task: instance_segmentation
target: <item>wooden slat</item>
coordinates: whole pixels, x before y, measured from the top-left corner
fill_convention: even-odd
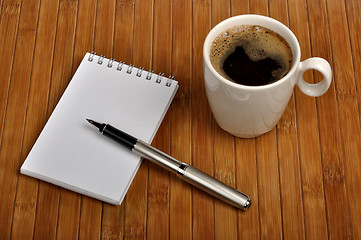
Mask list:
[[[146,233],[147,196],[148,165],[148,161],[143,161],[134,179],[126,196],[124,205],[125,205],[125,232],[124,239],[144,238]],[[152,34],[152,2],[150,1],[135,1],[135,12],[133,36],[132,63],[139,67],[143,67],[149,69],[151,64]]]
[[[211,2],[211,14],[212,27],[213,27],[230,16],[231,5],[231,1],[223,1],[217,0]]]
[[[0,40],[0,54],[5,57],[0,60],[0,72],[3,73],[3,79],[0,83],[0,124],[1,122],[0,131],[0,145],[1,143],[4,124],[5,114],[5,110],[7,102],[8,92],[12,66],[13,62],[14,49],[16,40],[16,35],[18,27],[20,6],[21,1],[14,0],[16,1],[4,1],[4,4],[1,0],[0,11],[0,36],[4,36]]]
[[[276,128],[277,132],[277,147],[279,166],[281,201],[282,217],[282,221],[288,224],[283,224],[283,237],[286,239],[304,239],[304,228],[303,203],[301,185],[300,166],[299,162],[298,145],[296,123],[294,95],[292,95],[283,115],[278,123]],[[289,24],[287,1],[283,0],[269,0],[269,8],[270,16],[288,26]]]
[[[20,6],[20,2],[14,2],[11,6],[7,5],[6,8],[8,8],[2,17],[2,22],[12,18],[16,25],[11,26],[14,30],[19,29],[17,34],[13,66],[10,81],[4,127],[2,138],[0,154],[0,193],[2,197],[0,201],[0,215],[7,217],[0,220],[0,233],[3,238],[8,238],[10,237],[17,182],[18,178],[18,172],[20,152],[22,145],[27,103],[27,99],[30,82],[30,76],[31,72],[35,38],[37,13],[31,14],[24,13],[20,15],[20,21],[14,18],[19,18]],[[28,3],[23,5],[23,9],[29,8],[32,4]],[[31,208],[32,206],[23,205],[22,208]],[[12,49],[12,45],[3,46]],[[5,81],[8,82],[8,76],[5,76]],[[32,20],[33,24],[26,24]],[[16,39],[10,36],[8,35],[10,39]],[[9,33],[12,31],[11,27],[8,32]],[[19,22],[19,28],[17,25]],[[25,62],[27,65],[23,65]]]
[[[233,16],[245,14],[249,14],[249,10],[250,6],[249,5],[249,1],[243,1],[231,0],[231,16]]]
[[[327,212],[327,217],[329,237],[333,239],[347,239],[350,233],[349,222],[349,210],[347,202],[341,144],[340,128],[337,107],[335,83],[334,79],[327,93],[317,99],[317,109],[319,124],[319,128],[323,174]],[[327,10],[325,1],[307,1],[312,51],[312,55],[325,58],[332,64],[329,27],[327,21]],[[321,79],[319,75],[315,75],[315,82],[319,82]],[[331,122],[334,124],[329,124]]]
[[[80,195],[71,191],[62,189],[60,194],[59,205],[58,219],[57,226],[57,239],[73,239],[77,238],[78,234],[80,214]]]
[[[334,80],[336,86],[337,102],[339,115],[342,152],[348,204],[350,216],[350,222],[349,226],[351,229],[349,237],[351,236],[356,239],[361,238],[361,230],[360,226],[361,216],[361,204],[357,195],[361,188],[361,171],[360,167],[361,151],[361,135],[358,103],[352,57],[352,52],[349,35],[350,37],[347,21],[345,5],[344,1],[329,0],[327,5],[331,44],[333,59]],[[342,207],[347,207],[347,203],[346,205]]]
[[[113,48],[114,28],[115,0],[106,0],[102,1],[98,1],[97,3],[96,22],[96,26],[94,40],[94,49],[98,55],[104,55],[108,58],[112,57]]]
[[[188,0],[175,0],[173,3],[173,11],[172,46],[172,73],[178,79],[180,87],[173,101],[171,109],[171,123],[178,123],[171,126],[171,154],[176,158],[187,163],[191,163],[191,117],[190,112],[191,94],[191,78],[192,70],[191,66],[192,36],[192,24],[191,20],[192,12],[192,2]],[[171,175],[170,204],[170,239],[178,238],[183,239],[192,239],[192,195],[191,186],[182,181],[174,175]]]
[[[47,183],[40,181],[38,189],[38,195],[36,209],[36,214],[34,232],[34,239],[44,239],[50,236],[50,237],[55,238],[56,234],[56,229],[59,201],[59,188],[53,186]]]
[[[123,239],[124,233],[124,220],[125,216],[124,203],[120,206],[116,206],[108,204],[103,204],[102,220],[101,227],[101,239]]]
[[[125,1],[116,1],[115,12],[114,36],[113,53],[113,57],[118,61],[123,61],[129,63],[131,62],[132,51],[133,37],[133,31],[134,9],[135,2],[133,0],[129,1]],[[125,207],[124,200],[122,206],[116,206],[108,204],[103,204],[101,235],[101,239],[122,239],[124,235]]]
[[[169,217],[170,213],[169,206],[170,182],[169,173],[165,170],[149,162],[148,190],[147,229],[147,238],[152,239],[168,239],[170,232]],[[170,5],[163,5],[165,13],[161,11],[162,6],[159,6],[159,2],[154,1],[152,18],[153,24],[151,29],[153,30],[152,55],[152,68],[157,72],[163,72],[168,75],[171,71],[171,64],[162,64],[165,62],[171,63],[171,52],[172,54],[171,43],[172,36],[171,27],[171,10]],[[166,153],[170,154],[170,117],[168,112],[165,117],[156,135],[152,145],[160,149]],[[164,231],[159,231],[160,227]],[[164,43],[165,48],[162,47]],[[152,36],[151,33],[148,37]]]
[[[2,5],[3,0],[0,0],[0,19],[1,17],[2,13],[2,9],[3,3]]]
[[[81,239],[100,239],[101,235],[101,223],[102,205],[100,201],[90,198],[86,197],[82,197],[81,202],[81,215],[79,227],[79,234],[78,238]]]
[[[25,159],[46,121],[46,113],[52,63],[53,55],[53,50],[55,35],[58,6],[58,2],[53,1],[49,2],[43,1],[40,9],[34,56],[34,62],[31,77],[31,84],[29,92],[27,116],[22,150],[21,161]],[[17,190],[17,195],[15,205],[27,205],[32,207],[25,210],[15,208],[12,233],[13,238],[25,239],[22,234],[27,235],[27,237],[32,238],[35,221],[35,214],[37,202],[38,186],[38,181],[20,174]]]
[[[113,53],[113,57],[119,61],[123,61],[129,63],[132,61],[133,40],[134,32],[134,16],[135,0],[117,0],[116,3],[115,15],[114,34]]]
[[[260,219],[260,228],[261,238],[276,238],[278,239],[282,237],[282,226],[280,202],[279,170],[278,168],[276,138],[274,129],[272,131],[261,136],[256,139],[258,182],[258,195]]]
[[[267,16],[268,14],[268,9],[269,3],[268,5],[268,0],[249,0],[250,12],[252,14],[256,14],[263,15]]]
[[[346,9],[350,39],[351,41],[352,58],[353,62],[353,68],[358,99],[357,103],[360,117],[361,115],[360,109],[361,97],[360,91],[361,87],[361,70],[359,66],[361,65],[361,44],[358,33],[361,28],[361,24],[359,14],[359,9],[361,9],[361,2],[356,0],[346,0]],[[361,230],[357,222],[361,222],[357,218],[361,216],[361,208],[360,201],[354,199],[358,196],[360,180],[360,169],[355,164],[355,160],[357,163],[357,158],[353,158],[351,163],[346,163],[347,185],[347,190],[349,202],[354,201],[355,202],[350,203],[350,210],[354,212],[351,215],[352,236],[356,239],[357,238],[361,238],[360,233]],[[351,184],[356,184],[353,186],[348,186]],[[350,180],[350,177],[352,171],[352,177]],[[356,174],[353,173],[355,169]],[[352,152],[348,152],[349,154]]]
[[[214,177],[231,187],[235,187],[235,150],[234,137],[229,134],[222,129],[215,123],[214,126]],[[235,239],[237,236],[237,211],[234,207],[221,201],[217,199],[215,201],[215,239],[221,239],[224,237],[228,239]]]
[[[293,94],[289,103],[282,117],[277,125],[277,147],[279,159],[280,188],[281,194],[282,220],[288,224],[283,224],[283,233],[285,238],[300,239],[304,239],[304,227],[303,204],[301,185],[300,166],[299,162],[298,147],[295,110]]]
[[[2,141],[5,114],[9,87],[11,75],[11,71],[13,64],[14,53],[15,49],[16,35],[18,28],[21,0],[4,0],[2,7],[2,12],[0,20],[0,36],[2,36],[0,39],[0,56],[3,56],[0,60],[0,71],[2,75],[2,79],[0,82],[0,121],[1,125],[0,132],[0,145]]]
[[[74,74],[81,62],[86,52],[92,52],[94,43],[95,21],[97,0],[79,0],[78,6],[76,27],[74,48],[74,52],[72,70],[72,75]]]
[[[29,92],[28,107],[21,159],[23,161],[28,153],[45,123],[46,119],[46,113],[50,79],[51,73],[56,26],[56,22],[58,10],[58,1],[52,1],[50,2],[44,1],[42,2],[39,14],[39,22],[37,27],[36,43],[34,55],[34,61],[31,77],[31,84]],[[38,183],[36,180],[20,175],[17,190],[16,204],[32,206],[25,211],[20,211],[16,207],[14,210],[14,220],[12,232],[14,238],[19,237],[23,240],[23,236],[19,236],[22,232],[30,234],[26,237],[32,238],[33,232],[36,227],[34,227],[35,221],[35,213],[37,205]],[[49,233],[55,229],[43,228],[44,233]],[[28,224],[26,225],[19,221],[20,219]],[[19,214],[25,214],[19,217]]]
[[[296,87],[295,92],[295,97],[297,117],[297,133],[298,137],[299,153],[302,182],[303,205],[305,230],[305,237],[311,239],[324,239],[328,238],[323,182],[321,159],[321,153],[318,135],[318,124],[315,98],[307,96],[301,92]],[[308,24],[299,24],[299,22],[307,22],[307,14],[305,6],[306,1],[288,1],[289,9],[290,28],[294,32],[300,43],[302,61],[311,57],[311,50]],[[310,71],[305,73],[303,77],[309,82],[313,82],[312,72]]]
[[[359,19],[359,9],[361,9],[361,2],[357,0],[345,0],[347,17],[349,32],[351,44],[352,54],[353,65],[353,69],[355,77],[355,81],[357,92],[358,101],[358,105],[360,105],[361,99],[361,94],[359,94],[361,87],[361,69],[357,66],[361,66],[361,43],[359,40],[358,30],[361,29],[361,23]],[[360,109],[358,114],[361,114]]]
[[[23,175],[18,175],[18,181],[13,218],[11,239],[32,239],[34,226],[37,191],[37,180],[28,178]],[[18,42],[22,42],[20,46],[26,48],[19,51],[23,54],[23,51],[29,52],[31,48],[33,52],[35,49],[35,38],[39,14],[40,1],[34,1],[29,4],[22,4],[22,13],[20,18]],[[29,122],[27,113],[25,122],[27,123],[23,135],[23,142],[20,158],[20,162],[22,163],[26,156],[29,150],[29,141],[28,126]],[[29,73],[28,77],[31,83],[30,87],[29,96],[27,100],[28,109],[31,109],[31,101],[32,95],[31,91],[33,83],[32,82],[32,77],[29,68]],[[33,58],[27,61],[27,65],[33,67],[32,63],[34,58],[33,53],[25,55]],[[32,43],[32,46],[27,45]],[[26,58],[21,60],[26,61]],[[25,79],[25,76],[21,77]]]
[[[204,87],[203,69],[203,44],[206,36],[210,30],[211,26],[211,1],[205,1],[199,0],[193,2],[192,50],[192,67],[191,98],[191,119],[192,123],[191,127],[192,135],[192,165],[212,176],[213,176],[213,127],[213,117],[207,99]],[[193,188],[192,194],[193,230],[193,239],[214,239],[214,199],[209,195],[200,190]]]
[[[258,191],[257,166],[257,159],[256,152],[255,139],[245,139],[235,138],[236,176],[236,188],[240,191],[248,195],[252,202],[251,206],[247,212],[238,212],[238,239],[260,239],[260,218],[259,214]]]
[[[21,11],[17,41],[17,46],[15,54],[14,69],[13,78],[27,79],[25,81],[31,81],[31,71],[32,67],[35,42],[35,38],[39,13],[39,9],[40,1],[33,1],[22,4]],[[16,196],[12,222],[12,231],[11,239],[29,239],[32,235],[34,223],[35,208],[36,204],[32,201],[31,202],[25,201],[19,201],[18,190]],[[23,145],[18,147],[20,147],[20,164],[24,158],[23,148],[26,143],[23,133]],[[18,178],[18,186],[22,183],[20,179],[23,175],[15,174]],[[24,63],[26,63],[25,68],[22,67]],[[20,228],[23,231],[15,231]]]
[[[134,22],[133,43],[132,62],[138,66],[142,66],[149,69],[151,68],[153,32],[154,32],[153,27],[154,9],[153,11],[154,5],[153,0],[137,0],[135,4]]]

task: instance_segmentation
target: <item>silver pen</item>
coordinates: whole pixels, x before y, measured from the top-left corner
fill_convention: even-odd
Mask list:
[[[168,155],[163,152],[136,138],[108,124],[102,123],[87,119],[88,122],[98,128],[101,133],[128,148],[135,153],[166,169],[192,185],[229,204],[245,211],[250,207],[251,201],[249,197],[243,193],[225,184],[211,176],[197,169],[186,163],[180,161]]]

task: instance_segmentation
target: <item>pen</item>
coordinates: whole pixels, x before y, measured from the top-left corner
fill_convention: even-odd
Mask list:
[[[186,163],[180,161],[168,155],[163,152],[136,138],[108,124],[96,122],[90,119],[86,119],[89,123],[93,125],[104,135],[112,139],[135,153],[168,170],[169,171],[174,173],[179,177],[190,184],[199,188],[213,196],[228,203],[233,206],[241,209],[247,211],[251,204],[251,201],[249,197],[241,192],[223,183],[215,178],[197,169]]]

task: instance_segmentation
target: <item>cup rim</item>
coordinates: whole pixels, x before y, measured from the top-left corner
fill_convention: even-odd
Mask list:
[[[259,90],[271,88],[281,84],[289,79],[289,77],[293,75],[297,68],[299,64],[300,60],[300,46],[298,41],[296,37],[292,31],[285,25],[277,20],[267,16],[254,14],[245,14],[231,17],[224,20],[219,23],[210,30],[205,39],[203,46],[203,62],[207,65],[209,70],[219,79],[224,83],[236,88],[240,89],[249,90]],[[230,81],[217,72],[214,68],[210,61],[210,48],[213,41],[215,37],[212,37],[214,34],[214,32],[219,32],[214,36],[218,36],[220,32],[233,26],[237,26],[242,25],[242,23],[238,24],[238,23],[233,24],[225,28],[223,26],[236,21],[245,18],[251,18],[257,20],[265,20],[270,22],[280,27],[286,32],[289,37],[286,37],[282,34],[276,31],[280,35],[285,38],[291,38],[294,42],[293,49],[290,42],[286,40],[289,44],[291,48],[293,55],[293,63],[291,68],[285,76],[278,80],[272,83],[264,85],[256,86],[252,86],[244,85]],[[261,25],[263,24],[256,23],[256,25]],[[265,26],[266,28],[270,28],[269,26]],[[274,31],[276,30],[270,29]]]

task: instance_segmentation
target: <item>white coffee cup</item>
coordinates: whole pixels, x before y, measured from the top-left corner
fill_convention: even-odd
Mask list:
[[[226,131],[235,136],[243,138],[249,138],[258,136],[273,129],[281,117],[288,103],[296,84],[301,91],[307,95],[315,97],[320,96],[325,93],[331,84],[332,76],[331,68],[328,62],[321,58],[314,57],[300,62],[301,53],[299,44],[297,39],[290,29],[278,21],[269,17],[257,15],[240,15],[234,17],[228,18],[217,25],[210,31],[205,40],[203,48],[204,74],[205,86],[208,99],[212,112],[219,126]],[[240,25],[259,25],[270,29],[279,34],[288,42],[293,54],[293,62],[290,71],[281,79],[271,84],[259,86],[249,86],[241,85],[226,79],[217,72],[213,67],[210,60],[210,50],[213,40],[226,29]],[[303,77],[303,73],[309,69],[314,69],[320,72],[324,78],[322,81],[315,84],[310,84],[304,81]]]

